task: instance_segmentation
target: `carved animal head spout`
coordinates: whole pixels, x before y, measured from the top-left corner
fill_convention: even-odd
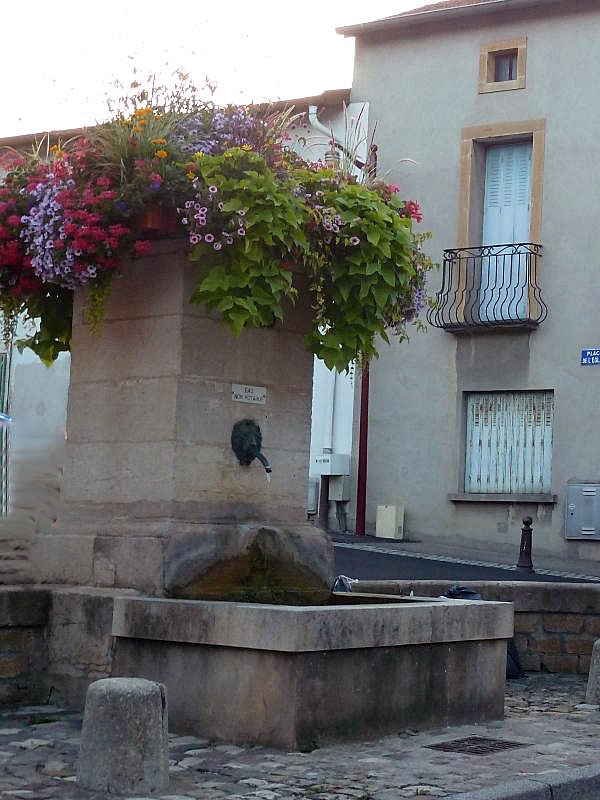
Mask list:
[[[241,466],[248,466],[256,458],[262,463],[267,473],[271,473],[272,469],[268,461],[261,452],[262,442],[262,434],[259,426],[253,419],[245,419],[236,423],[233,428],[231,436],[231,446]]]

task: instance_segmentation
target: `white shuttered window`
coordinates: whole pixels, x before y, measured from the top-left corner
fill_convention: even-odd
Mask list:
[[[552,391],[524,391],[518,392],[484,393],[468,393],[467,398],[467,431],[465,477],[465,492],[469,493],[546,494],[551,490],[552,431],[553,423],[554,399]]]

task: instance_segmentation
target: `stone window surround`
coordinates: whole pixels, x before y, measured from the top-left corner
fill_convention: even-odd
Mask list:
[[[463,128],[461,134],[458,235],[458,247],[462,248],[476,245],[481,243],[471,241],[471,212],[475,187],[474,173],[475,147],[506,143],[531,138],[533,147],[532,156],[531,201],[529,242],[541,244],[542,197],[545,142],[545,119],[535,119],[526,121],[494,123]]]
[[[490,43],[482,44],[480,50],[479,73],[479,81],[478,90],[479,94],[501,91],[524,89],[526,85],[526,68],[527,36]],[[515,80],[499,81],[494,81],[495,61],[495,55],[507,53],[515,50],[517,54],[517,76]]]

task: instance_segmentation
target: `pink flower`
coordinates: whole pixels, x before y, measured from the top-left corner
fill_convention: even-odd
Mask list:
[[[423,220],[423,216],[420,204],[416,201],[408,200],[410,201],[405,201],[404,212],[408,216],[416,222],[419,223]]]
[[[389,184],[387,188],[389,192],[394,194],[399,192],[401,190],[400,189],[399,185],[395,184]]]

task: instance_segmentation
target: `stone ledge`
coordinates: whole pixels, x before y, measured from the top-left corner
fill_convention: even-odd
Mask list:
[[[511,638],[513,633],[513,609],[511,604],[453,600],[394,604],[295,607],[209,601],[195,601],[117,597],[115,601],[112,632],[115,637],[210,645],[278,652],[306,652],[414,645],[422,644]]]
[[[576,800],[596,800],[600,795],[600,767],[595,765],[587,767],[579,767],[561,771],[553,775],[548,774],[543,778],[535,776],[525,780],[519,780],[497,786],[449,796],[446,800]]]
[[[0,587],[0,627],[24,627],[45,626],[48,621],[51,598],[51,592],[45,589],[37,589],[6,586],[8,587]]]
[[[600,614],[600,583],[580,583],[576,584],[545,582],[515,581],[465,581],[460,584],[480,592],[485,599],[504,602],[514,602],[515,612],[565,613],[568,608],[568,614],[583,614],[587,615]],[[438,596],[447,591],[456,581],[399,580],[377,581],[368,581],[364,580],[355,585],[357,591],[391,594],[409,594],[412,589],[416,594]]]
[[[454,503],[494,503],[525,504],[558,504],[558,496],[553,494],[512,494],[490,493],[452,493],[447,496],[448,500]]]

